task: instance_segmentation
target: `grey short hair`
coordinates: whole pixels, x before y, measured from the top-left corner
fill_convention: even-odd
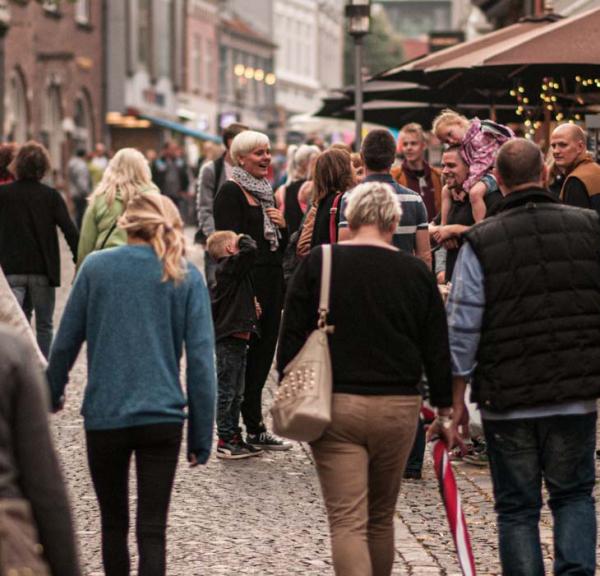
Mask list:
[[[345,213],[346,219],[350,228],[356,230],[365,225],[376,225],[381,232],[388,232],[398,221],[402,213],[399,200],[397,195],[389,184],[378,182],[371,182],[358,185],[350,192]]]
[[[320,154],[321,150],[317,146],[313,145],[302,144],[296,151],[294,155],[294,162],[296,167],[301,166],[307,166],[312,156]]]
[[[270,140],[264,133],[251,130],[247,130],[238,134],[233,140],[231,145],[230,152],[232,159],[236,165],[239,165],[239,157],[246,155],[259,146],[270,145]]]

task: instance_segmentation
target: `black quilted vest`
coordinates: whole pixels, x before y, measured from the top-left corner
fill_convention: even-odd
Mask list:
[[[486,303],[473,383],[473,398],[482,408],[498,411],[600,397],[600,226],[597,214],[593,211],[560,205],[547,191],[532,189],[513,193],[504,199],[497,214],[473,227],[465,235],[483,267]]]

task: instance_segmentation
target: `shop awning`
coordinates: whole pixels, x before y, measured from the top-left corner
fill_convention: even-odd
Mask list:
[[[194,129],[183,124],[157,117],[145,114],[139,114],[139,118],[148,120],[157,126],[168,129],[199,139],[217,143],[221,143],[221,138],[204,131]]]

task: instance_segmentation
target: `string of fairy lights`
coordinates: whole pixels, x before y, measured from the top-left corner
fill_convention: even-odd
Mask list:
[[[582,93],[589,89],[596,91],[600,90],[600,78],[588,78],[577,75],[575,79],[575,92],[566,99],[567,89],[551,77],[544,77],[538,91],[539,99],[535,97],[521,84],[510,90],[510,94],[516,101],[515,114],[522,119],[525,129],[525,137],[532,139],[542,124],[540,118],[549,119],[559,122],[577,123],[582,120],[581,114],[573,108],[580,107],[586,106]]]

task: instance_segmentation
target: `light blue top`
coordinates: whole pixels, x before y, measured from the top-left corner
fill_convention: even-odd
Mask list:
[[[466,241],[460,250],[453,273],[451,290],[448,298],[447,311],[452,367],[454,376],[470,376],[475,367],[477,351],[480,339],[485,303],[484,274],[480,263],[471,246]],[[560,415],[584,414],[596,411],[596,400],[587,400],[540,406],[533,408],[519,409],[502,412],[495,412],[481,409],[483,419],[498,420],[536,418]]]
[[[214,336],[209,297],[202,275],[190,264],[184,281],[177,285],[172,282],[161,282],[162,264],[149,245],[129,245],[93,253],[85,259],[71,291],[51,353],[48,370],[53,406],[59,407],[69,375],[83,342],[87,341],[88,379],[81,413],[87,430],[99,430],[184,421],[186,403],[189,415],[188,453],[194,453],[202,464],[207,460],[211,449],[215,409],[216,381],[214,354]],[[180,364],[184,343],[186,352],[187,376],[187,402],[180,383]]]

